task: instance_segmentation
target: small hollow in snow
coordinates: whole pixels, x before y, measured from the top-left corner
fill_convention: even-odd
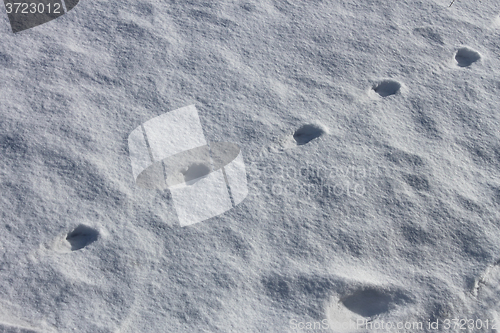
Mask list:
[[[205,176],[209,174],[211,171],[210,167],[202,163],[194,163],[189,166],[187,170],[183,173],[184,177],[184,179],[186,183],[200,178]]]
[[[373,86],[373,90],[377,93],[382,97],[386,97],[398,93],[401,87],[401,85],[399,82],[390,80],[385,80]]]
[[[458,66],[463,67],[467,67],[478,61],[481,57],[479,53],[471,49],[465,47],[460,49],[456,52],[455,59],[456,61]]]
[[[98,239],[99,233],[97,230],[81,224],[72,231],[67,235],[66,240],[70,243],[72,252],[73,251],[79,250],[94,242]]]
[[[297,129],[293,135],[294,140],[296,141],[297,145],[303,145],[325,134],[325,130],[319,126],[317,125],[312,124],[302,125],[299,129]]]

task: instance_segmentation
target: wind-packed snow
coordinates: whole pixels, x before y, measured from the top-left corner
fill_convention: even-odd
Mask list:
[[[0,16],[0,332],[495,332],[500,329],[500,5],[496,0],[458,0],[449,8],[450,0],[311,0],[185,1],[169,0],[82,0],[73,10],[51,22],[13,35],[4,9]],[[169,190],[145,190],[135,184],[127,146],[128,135],[145,121],[190,104],[196,105],[207,142],[236,142],[241,148],[248,176],[249,195],[242,203],[220,216],[181,228]],[[393,323],[395,328],[340,327],[342,323]],[[451,319],[474,319],[474,328],[459,325],[443,326]],[[437,331],[428,325],[440,321]]]

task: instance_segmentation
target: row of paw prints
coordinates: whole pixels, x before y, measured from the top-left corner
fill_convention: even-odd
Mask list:
[[[462,47],[456,51],[453,60],[456,66],[464,68],[469,67],[481,59],[480,53],[470,48],[466,47]],[[383,98],[396,94],[401,90],[402,84],[396,81],[392,80],[384,80],[377,83],[372,86],[371,90],[379,96]]]

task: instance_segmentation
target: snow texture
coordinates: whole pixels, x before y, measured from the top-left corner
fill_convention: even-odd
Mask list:
[[[493,0],[456,1],[451,8],[448,0],[340,0],[241,0],[223,1],[83,0],[67,14],[34,28],[13,34],[5,10],[0,17],[0,332],[375,332],[364,327],[340,329],[335,325],[354,321],[423,323],[422,329],[380,330],[386,332],[435,332],[426,323],[456,318],[488,321],[490,326],[465,332],[498,332],[491,324],[500,325],[500,101],[500,6]],[[181,228],[172,197],[166,189],[144,189],[136,185],[129,153],[129,136],[141,123],[190,104],[196,106],[206,142],[233,142],[240,146],[248,178],[249,195],[237,206],[210,220]],[[312,327],[311,323],[327,323],[329,328]],[[172,137],[157,135],[157,144]]]

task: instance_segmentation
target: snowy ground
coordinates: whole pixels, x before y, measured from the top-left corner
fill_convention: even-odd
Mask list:
[[[410,324],[423,323],[422,329],[381,329],[361,327],[353,332],[500,332],[500,101],[500,10],[497,0],[459,0],[449,9],[449,0],[345,0],[179,1],[175,0],[105,1],[83,0],[71,12],[51,22],[14,35],[2,8],[0,27],[0,332],[348,332],[337,325],[351,320]],[[181,229],[168,191],[144,191],[134,184],[126,140],[132,130],[148,119],[192,103],[198,108],[207,140],[235,142],[241,146],[246,161],[250,194],[243,203],[219,217]],[[453,318],[477,320],[475,329],[441,326]],[[427,323],[439,321],[439,330],[430,329]],[[307,329],[314,322],[323,324],[321,328]]]

